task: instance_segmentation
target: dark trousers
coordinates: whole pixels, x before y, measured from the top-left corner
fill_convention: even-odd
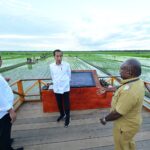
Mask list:
[[[11,132],[11,128],[12,124],[11,123],[11,119],[9,115],[10,114],[6,114],[3,118],[0,119],[0,150],[11,150],[10,139]]]
[[[58,108],[61,116],[64,116],[66,113],[66,118],[70,118],[70,105],[69,92],[65,92],[64,94],[55,93],[55,95],[57,102]]]

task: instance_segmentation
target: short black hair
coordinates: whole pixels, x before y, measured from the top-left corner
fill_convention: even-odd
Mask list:
[[[57,49],[53,51],[53,55],[54,57],[56,52],[61,52],[63,55],[63,52],[59,49]]]
[[[141,63],[137,60],[132,58],[130,60],[129,58],[126,62],[130,67],[133,75],[136,77],[140,76],[142,71],[141,67]]]

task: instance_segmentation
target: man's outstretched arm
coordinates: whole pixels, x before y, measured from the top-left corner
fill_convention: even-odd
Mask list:
[[[100,120],[101,124],[105,125],[107,122],[108,121],[113,121],[118,119],[123,116],[116,111],[113,111],[106,116],[107,117],[100,118]]]

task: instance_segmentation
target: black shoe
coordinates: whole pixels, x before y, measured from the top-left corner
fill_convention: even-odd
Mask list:
[[[57,118],[57,122],[58,122],[64,119],[65,117],[65,115],[62,115]]]
[[[66,117],[65,120],[64,127],[66,127],[66,129],[69,125],[70,121],[70,117]]]
[[[10,145],[12,145],[14,141],[14,139],[12,137],[10,140]]]

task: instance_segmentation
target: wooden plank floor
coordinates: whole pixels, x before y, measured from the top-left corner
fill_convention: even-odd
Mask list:
[[[113,150],[112,124],[113,123],[109,123],[105,126],[102,126],[99,122],[99,118],[109,112],[109,109],[99,109],[80,111],[71,111],[71,122],[68,128],[63,127],[64,122],[57,123],[56,120],[58,113],[43,113],[42,108],[42,102],[29,102],[23,104],[17,113],[17,119],[12,128],[12,137],[16,140],[13,144],[14,149],[15,148],[23,145],[25,150]],[[143,123],[142,127],[140,131],[135,138],[137,147],[138,150],[150,150],[150,112],[143,111]]]

